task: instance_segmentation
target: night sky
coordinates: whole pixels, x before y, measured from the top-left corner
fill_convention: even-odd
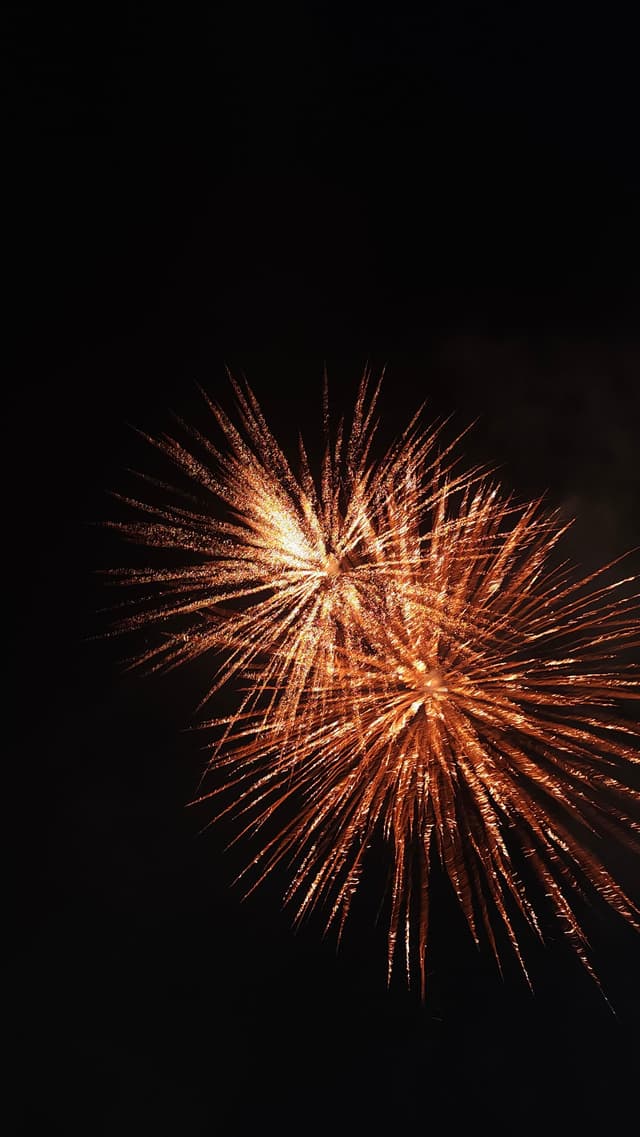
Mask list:
[[[476,951],[445,883],[436,881],[427,1001],[406,990],[401,973],[385,988],[385,921],[375,925],[377,895],[365,893],[339,954],[317,918],[295,935],[280,900],[287,877],[275,878],[244,903],[232,881],[245,861],[224,825],[201,832],[207,814],[188,809],[204,763],[202,735],[187,730],[207,681],[206,660],[169,676],[144,678],[122,668],[128,644],[101,635],[111,597],[96,570],[126,564],[132,550],[95,522],[119,517],[111,492],[131,489],[130,468],[145,469],[150,453],[139,433],[170,429],[172,412],[205,429],[208,422],[197,384],[231,407],[225,367],[247,376],[280,438],[318,440],[323,367],[337,411],[349,409],[364,364],[385,372],[380,442],[390,441],[425,398],[428,416],[453,415],[451,432],[476,422],[465,446],[469,463],[491,464],[520,499],[539,494],[577,519],[564,547],[587,569],[640,545],[640,169],[637,40],[616,9],[497,3],[243,5],[237,2],[178,6],[136,4],[10,5],[3,11],[5,234],[5,339],[11,351],[5,384],[5,554],[13,579],[4,600],[18,631],[10,662],[19,730],[9,763],[20,785],[5,803],[17,830],[11,858],[20,872],[7,999],[18,1008],[11,1039],[18,1065],[18,1134],[180,1137],[265,1133],[424,1133],[463,1126],[618,1133],[636,1114],[640,996],[638,936],[599,904],[582,909],[613,1014],[550,922],[546,950],[524,934],[535,994],[508,958],[501,979],[487,950]],[[638,863],[614,851],[610,859],[638,897]]]

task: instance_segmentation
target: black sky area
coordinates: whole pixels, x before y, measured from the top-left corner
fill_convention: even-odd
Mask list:
[[[587,569],[640,545],[640,169],[637,40],[628,7],[498,3],[259,5],[7,5],[3,10],[5,302],[5,554],[12,580],[4,599],[17,634],[8,667],[18,689],[7,710],[19,727],[9,763],[20,784],[5,804],[17,829],[10,859],[18,870],[17,915],[11,920],[7,999],[17,1012],[9,1043],[18,1066],[15,1134],[54,1137],[241,1137],[253,1133],[424,1134],[439,1130],[621,1132],[638,1125],[639,937],[598,904],[581,908],[613,1014],[550,923],[545,950],[524,933],[534,995],[507,956],[502,979],[486,950],[476,951],[446,886],[436,880],[427,1004],[397,976],[386,990],[384,921],[375,926],[377,895],[365,888],[339,954],[316,919],[295,935],[281,906],[284,875],[243,902],[231,881],[244,862],[224,824],[199,835],[207,814],[187,809],[204,763],[202,736],[187,730],[207,679],[205,663],[159,679],[123,672],[121,641],[100,638],[108,596],[95,570],[127,563],[132,551],[95,523],[119,515],[110,491],[131,489],[128,468],[144,469],[150,454],[138,432],[170,430],[172,412],[205,429],[208,421],[196,384],[231,407],[225,367],[247,377],[280,437],[318,439],[324,365],[336,411],[349,409],[364,364],[386,372],[381,398],[380,445],[391,440],[425,398],[428,416],[453,415],[451,432],[476,422],[464,446],[469,462],[492,465],[519,498],[546,492],[549,503],[578,518],[565,547]],[[612,849],[611,861],[638,897],[638,862]]]

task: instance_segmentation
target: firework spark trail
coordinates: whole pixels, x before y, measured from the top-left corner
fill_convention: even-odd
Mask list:
[[[183,569],[132,573],[126,579],[164,590],[159,605],[124,624],[182,616],[206,619],[186,643],[177,635],[148,653],[147,660],[176,664],[213,648],[228,652],[214,686],[236,676],[246,690],[234,715],[208,723],[220,733],[210,752],[215,787],[198,801],[224,796],[217,815],[235,813],[240,837],[261,836],[250,890],[281,861],[294,867],[286,899],[296,906],[297,921],[322,903],[341,934],[373,840],[381,835],[390,852],[389,974],[401,940],[408,978],[416,955],[424,995],[429,915],[429,884],[434,857],[444,868],[476,943],[485,935],[500,965],[497,927],[501,925],[526,975],[518,923],[525,922],[541,937],[543,916],[534,887],[522,881],[517,866],[522,858],[583,964],[595,976],[572,897],[595,892],[637,928],[640,914],[596,852],[603,834],[639,851],[638,793],[629,786],[628,767],[640,763],[638,728],[619,711],[620,700],[640,697],[638,668],[624,662],[625,652],[640,645],[640,602],[631,577],[609,584],[610,566],[581,580],[569,565],[551,559],[567,527],[537,502],[518,508],[481,474],[455,475],[449,451],[434,457],[438,431],[419,430],[415,419],[379,464],[370,460],[376,390],[369,401],[363,381],[347,443],[341,427],[332,446],[325,417],[325,451],[319,489],[301,446],[299,479],[294,476],[249,390],[236,387],[240,428],[213,407],[228,444],[224,452],[191,431],[214,464],[212,471],[170,438],[157,444],[179,467],[233,511],[229,521],[179,506],[147,511],[150,521],[121,527],[129,537],[152,546],[200,553],[202,560]]]

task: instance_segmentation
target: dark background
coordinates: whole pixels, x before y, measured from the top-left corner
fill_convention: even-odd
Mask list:
[[[225,853],[225,827],[197,836],[207,817],[184,808],[198,786],[202,737],[185,731],[207,677],[204,665],[159,680],[122,673],[122,644],[99,638],[107,598],[94,569],[125,563],[130,552],[92,522],[118,515],[108,490],[129,488],[125,467],[145,468],[147,449],[127,423],[152,433],[170,426],[170,410],[206,425],[195,384],[228,401],[225,365],[247,375],[278,432],[289,442],[298,426],[317,439],[322,368],[326,361],[334,403],[348,409],[364,364],[386,369],[381,437],[389,440],[426,397],[430,415],[454,413],[454,428],[478,420],[466,447],[469,460],[494,463],[519,497],[547,491],[549,502],[578,517],[566,549],[588,568],[640,544],[638,499],[640,175],[636,38],[615,7],[585,8],[504,3],[350,4],[152,6],[98,3],[39,12],[26,3],[5,8],[5,265],[8,280],[5,521],[12,580],[4,605],[18,632],[11,654],[19,735],[12,764],[21,786],[5,807],[17,824],[18,912],[9,937],[15,958],[6,980],[17,1007],[18,1133],[194,1136],[267,1132],[430,1132],[435,1126],[620,1128],[635,1111],[640,1016],[637,936],[597,905],[585,912],[601,976],[616,1018],[550,926],[546,951],[525,938],[536,994],[532,995],[509,961],[501,980],[486,952],[476,953],[445,887],[437,882],[427,1005],[397,977],[386,991],[384,929],[374,927],[366,898],[338,955],[316,921],[294,936],[275,880],[244,904],[232,884],[242,851]],[[612,862],[637,885],[637,870],[612,851]]]

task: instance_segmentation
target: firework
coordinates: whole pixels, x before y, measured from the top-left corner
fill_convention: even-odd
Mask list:
[[[260,841],[249,867],[251,889],[282,861],[292,877],[286,895],[299,920],[321,904],[340,935],[374,840],[386,843],[391,867],[388,970],[401,940],[408,978],[416,956],[423,994],[429,919],[429,883],[435,859],[445,870],[476,943],[485,936],[500,964],[499,924],[526,973],[519,928],[527,924],[542,937],[544,905],[549,905],[584,965],[594,975],[573,897],[591,890],[638,928],[640,913],[602,861],[597,841],[605,835],[638,850],[637,792],[629,785],[629,766],[640,763],[637,727],[623,716],[620,701],[640,697],[637,669],[625,658],[640,642],[639,606],[631,577],[610,583],[611,566],[582,579],[555,555],[566,526],[538,502],[518,507],[478,473],[454,476],[449,451],[436,455],[437,430],[420,430],[415,419],[379,464],[370,458],[375,400],[362,382],[347,443],[340,428],[331,444],[327,427],[321,477],[316,487],[303,447],[297,478],[274,439],[249,389],[237,387],[239,426],[213,407],[228,447],[222,451],[192,431],[210,466],[169,438],[158,445],[189,477],[231,511],[227,518],[179,506],[146,511],[150,520],[124,528],[127,536],[152,546],[198,553],[198,562],[181,568],[127,574],[127,581],[157,587],[161,602],[124,623],[184,617],[193,621],[188,639],[174,633],[145,659],[172,665],[213,649],[224,656],[213,687],[231,678],[243,681],[235,714],[206,723],[219,731],[209,762],[216,786],[197,800],[229,795],[218,810],[236,814],[239,835]]]
[[[149,439],[187,478],[200,498],[165,486],[177,503],[158,507],[137,499],[122,499],[146,519],[115,525],[121,534],[139,544],[193,558],[177,567],[114,571],[110,575],[120,584],[155,590],[151,604],[142,605],[136,594],[132,613],[119,621],[120,632],[160,623],[164,634],[133,661],[150,669],[174,666],[208,652],[220,657],[208,695],[258,662],[251,699],[274,687],[281,692],[271,711],[288,722],[296,707],[332,671],[337,650],[355,650],[362,645],[363,627],[383,603],[385,595],[420,557],[422,516],[439,483],[462,487],[477,475],[452,475],[451,445],[434,454],[441,426],[419,430],[417,415],[379,463],[370,459],[379,384],[373,391],[367,374],[361,382],[348,437],[341,422],[332,439],[325,381],[323,454],[319,479],[314,480],[304,445],[299,443],[299,473],[293,470],[269,428],[250,389],[230,379],[236,396],[238,426],[217,406],[206,400],[224,440],[222,450],[201,434],[180,424],[191,448],[173,438]]]
[[[618,597],[627,581],[598,585],[597,575],[577,582],[566,569],[545,568],[564,529],[536,505],[525,508],[514,522],[512,508],[485,486],[459,504],[456,519],[447,518],[444,492],[418,570],[390,599],[385,613],[369,621],[367,650],[341,654],[336,676],[323,691],[321,710],[299,719],[285,738],[277,720],[248,714],[235,722],[235,744],[213,758],[213,766],[231,777],[235,809],[246,818],[243,832],[260,831],[280,815],[287,820],[253,860],[260,880],[282,858],[297,866],[287,897],[301,918],[321,901],[329,907],[328,923],[344,924],[371,842],[380,833],[389,846],[392,865],[389,970],[401,931],[408,976],[414,923],[421,983],[424,992],[431,864],[435,855],[445,869],[476,942],[483,930],[499,962],[494,923],[500,920],[526,973],[514,916],[517,911],[541,935],[540,919],[514,864],[514,851],[522,853],[580,958],[593,976],[585,935],[571,906],[571,895],[589,885],[637,928],[639,913],[594,852],[598,835],[611,835],[637,849],[638,824],[627,816],[639,799],[624,779],[625,763],[638,763],[637,730],[612,710],[618,698],[639,696],[633,669],[614,668],[616,652],[638,640],[637,597]]]

